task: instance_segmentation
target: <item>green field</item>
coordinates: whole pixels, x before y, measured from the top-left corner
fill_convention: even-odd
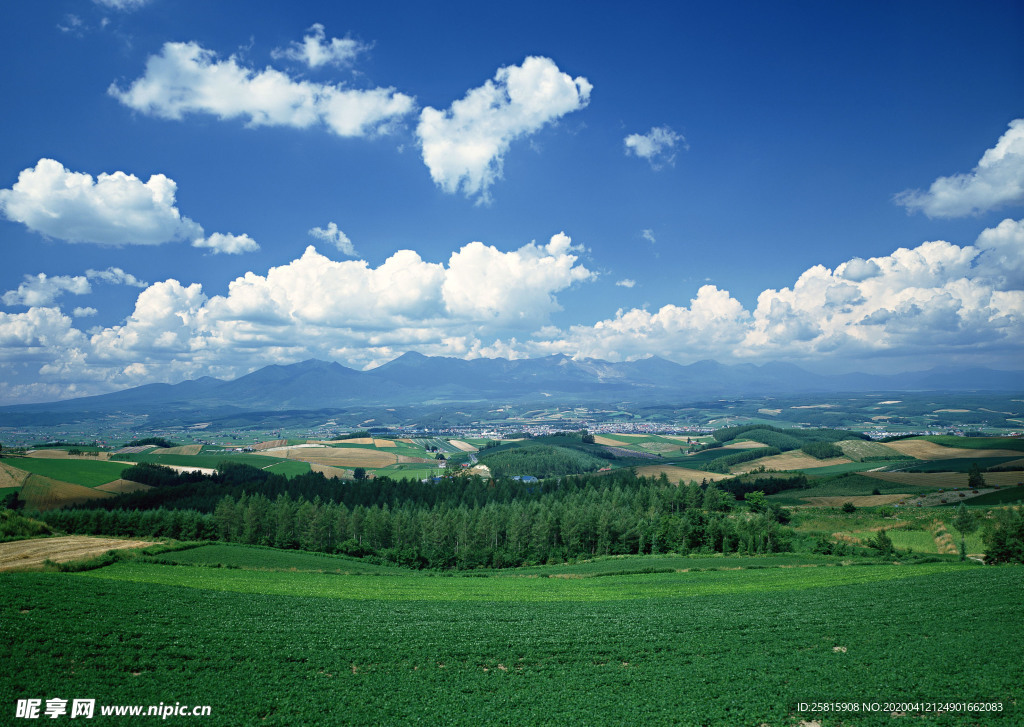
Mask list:
[[[61,481],[91,487],[95,487],[120,479],[122,471],[132,463],[99,461],[86,459],[51,459],[20,457],[4,461],[12,467]]]
[[[841,474],[855,472],[862,472],[874,469],[884,465],[886,463],[874,462],[856,462],[821,467],[815,467],[799,470],[809,475],[824,476]]]
[[[397,566],[378,566],[356,558],[305,551],[283,550],[274,548],[217,543],[159,555],[159,560],[188,565],[216,565],[248,569],[325,572],[358,574],[401,573]]]
[[[1024,627],[1018,616],[1024,570],[946,563],[740,570],[580,578],[435,576],[408,572],[380,575],[241,570],[129,562],[81,573],[0,574],[0,660],[8,667],[0,679],[0,701],[11,709],[18,698],[93,698],[99,704],[210,704],[217,725],[406,724],[620,725],[624,724],[797,725],[803,718],[827,725],[892,725],[889,713],[833,715],[797,710],[799,702],[950,701],[1003,703],[1003,712],[948,714],[910,712],[914,725],[1020,724],[1024,669],[1018,655]],[[167,554],[180,558],[204,549]]]
[[[1015,504],[1024,502],[1024,486],[1016,486],[1002,489],[991,492],[966,500],[964,504],[968,506],[983,506],[987,507],[999,505]],[[958,503],[949,505],[949,507],[955,507]]]
[[[957,448],[976,449],[996,449],[1024,451],[1024,437],[967,437],[945,436],[922,436],[911,438],[934,442],[939,445]]]
[[[912,460],[908,462],[900,462],[895,466],[888,468],[893,471],[916,472],[953,472],[968,473],[975,464],[983,471],[989,467],[995,467],[1020,458],[1010,457],[1006,458],[996,457],[994,458],[961,458],[930,460]]]
[[[261,468],[269,472],[289,477],[305,473],[310,471],[310,467],[308,463],[300,461],[283,461],[270,465]]]
[[[176,454],[147,454],[131,455],[132,461],[163,465],[167,465],[216,469],[220,462],[228,461],[246,464],[259,468],[263,468],[284,463],[293,465],[291,473],[309,472],[308,463],[300,462],[283,458],[256,454],[238,453],[186,455]]]

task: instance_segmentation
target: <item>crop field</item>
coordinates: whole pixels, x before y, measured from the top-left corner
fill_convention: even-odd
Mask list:
[[[798,450],[778,454],[739,464],[731,468],[734,474],[741,474],[749,472],[763,466],[767,469],[772,469],[782,471],[792,471],[813,468],[822,468],[850,464],[850,460],[844,457],[839,457],[827,459],[819,459],[803,453]]]
[[[834,498],[870,497],[877,489],[881,495],[902,495],[907,493],[908,488],[905,484],[869,478],[862,475],[852,475],[850,476],[828,480],[805,489],[796,489],[786,490],[769,496],[770,499],[784,505],[805,505],[809,503],[804,498],[824,497]],[[935,491],[938,487],[929,487],[913,491],[915,496],[920,493]]]
[[[947,489],[967,487],[968,475],[963,472],[945,472],[923,473],[897,472],[864,472],[865,476],[885,481],[918,487],[922,486]],[[984,473],[984,478],[987,485],[996,485],[1005,486],[1016,485],[1024,479],[1024,472],[1012,472],[992,472]]]
[[[311,471],[315,472],[319,472],[323,474],[328,478],[339,478],[343,479],[352,477],[353,471],[316,463],[307,463]]]
[[[135,562],[79,573],[13,573],[0,575],[0,620],[17,636],[0,638],[0,661],[10,667],[0,681],[0,703],[10,706],[19,698],[89,697],[101,704],[210,704],[213,724],[241,725],[446,723],[456,725],[503,724],[708,724],[793,726],[806,719],[833,725],[832,716],[798,711],[799,702],[939,701],[1002,702],[1004,711],[979,714],[912,713],[914,725],[1019,724],[1024,673],[1017,646],[1024,637],[1018,602],[1024,576],[1020,568],[990,568],[947,562],[905,566],[778,568],[573,578],[447,577],[407,572],[365,575],[213,568]],[[890,725],[895,720],[887,713],[845,716],[847,725]],[[879,604],[894,604],[885,618],[879,618]],[[181,559],[202,550],[168,554]]]
[[[896,529],[885,531],[895,547],[900,550],[912,549],[914,553],[938,554],[940,551],[933,532],[926,530],[917,530]],[[971,554],[980,554],[984,552],[984,544],[979,534],[972,534],[966,538],[967,552]],[[958,547],[960,536],[953,531],[953,538]]]
[[[943,436],[930,436],[922,439],[947,447],[971,449],[986,449],[1015,450],[1019,452],[1024,452],[1024,437],[965,437]]]
[[[905,461],[893,464],[890,469],[904,471],[911,470],[917,472],[956,472],[967,473],[976,465],[984,470],[990,467],[1003,466],[1014,460],[1006,457],[975,457],[973,458],[962,458],[910,461]]]
[[[400,464],[377,470],[377,475],[386,476],[396,480],[407,479],[421,480],[430,477],[439,476],[444,474],[444,468],[434,466],[430,466],[411,464]]]
[[[724,479],[729,479],[731,475],[722,474],[668,465],[648,465],[634,468],[635,473],[640,476],[649,477],[657,477],[664,473],[668,478],[670,482],[676,483],[687,484],[692,481],[700,483],[705,480],[710,481],[716,481]]]
[[[120,479],[97,487],[94,489],[115,494],[119,494],[153,489],[151,486],[122,479]]]
[[[1024,486],[1016,486],[987,493],[968,500],[966,504],[973,506],[990,506],[997,505],[1018,504],[1024,502]]]
[[[380,566],[364,562],[356,558],[320,553],[231,544],[211,544],[193,548],[157,555],[161,562],[171,562],[186,565],[217,565],[243,569],[318,572],[344,574],[400,574],[407,572],[395,566]]]
[[[810,505],[820,507],[840,507],[846,502],[850,502],[857,507],[872,507],[891,504],[899,502],[910,496],[905,494],[896,493],[896,494],[853,496],[855,495],[829,496],[805,496],[800,499]]]
[[[888,443],[887,446],[901,453],[917,459],[928,460],[964,458],[1003,457],[1017,458],[1020,450],[1008,449],[980,448],[965,448],[961,446],[944,446],[931,441],[912,439],[906,439]],[[967,438],[955,438],[959,445]],[[991,442],[991,439],[981,440]]]
[[[291,477],[299,474],[303,474],[311,470],[309,463],[296,461],[283,461],[264,467],[265,470],[272,473],[283,475],[287,477]]]
[[[763,443],[750,440],[736,440],[723,445],[722,449],[737,449],[741,450],[746,449],[754,449],[766,446]]]
[[[98,452],[94,455],[71,455],[66,449],[49,448],[30,450],[26,453],[26,457],[37,459],[87,459],[93,461],[109,459],[109,452],[101,452],[97,450],[91,450]]]
[[[252,447],[254,451],[263,451],[270,449],[287,446],[289,441],[285,439],[277,439],[275,440],[268,440],[256,444]]]
[[[839,441],[837,445],[847,457],[855,461],[862,461],[868,458],[898,458],[906,455],[884,443],[856,439]]]
[[[41,567],[45,561],[64,562],[94,557],[110,550],[133,548],[142,548],[155,543],[148,541],[77,536],[51,537],[0,543],[0,571],[15,570]]]
[[[465,441],[453,439],[448,442],[453,446],[462,451],[474,453],[479,451],[479,448]]]
[[[28,477],[29,473],[9,465],[4,462],[0,462],[0,488],[20,488]]]
[[[199,455],[204,445],[196,444],[191,445],[185,445],[161,449],[159,453],[167,455]]]
[[[811,467],[803,468],[801,471],[809,475],[824,476],[832,476],[847,473],[861,473],[873,470],[885,466],[885,463],[875,462],[858,462],[854,461],[841,464],[819,467]]]
[[[81,485],[59,481],[41,475],[31,474],[27,479],[21,490],[19,495],[29,509],[49,510],[102,498],[113,497],[111,493]]]
[[[342,468],[363,467],[369,467],[376,468],[398,463],[399,456],[390,452],[383,452],[375,449],[363,448],[309,448],[295,447],[281,452],[290,459]]]
[[[194,468],[216,468],[221,462],[226,461],[245,463],[259,468],[284,461],[284,457],[230,452],[192,455],[170,454],[162,454],[159,451],[132,456],[132,461],[172,466],[180,466]]]
[[[81,459],[49,459],[17,458],[7,461],[11,467],[65,482],[91,487],[105,484],[120,479],[122,471],[130,465],[129,463],[100,461]]]

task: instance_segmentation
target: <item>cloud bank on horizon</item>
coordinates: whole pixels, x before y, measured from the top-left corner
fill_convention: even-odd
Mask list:
[[[0,190],[0,216],[30,236],[25,249],[122,251],[127,262],[55,269],[40,252],[0,289],[0,371],[30,371],[17,380],[0,376],[0,403],[40,401],[202,376],[235,377],[261,366],[316,357],[367,369],[411,350],[430,355],[521,358],[559,353],[617,361],[656,355],[683,363],[710,357],[724,362],[819,361],[966,362],[1018,368],[1024,339],[1024,221],[1011,208],[1024,206],[1024,118],[1017,118],[967,172],[951,169],[924,188],[901,191],[884,202],[932,220],[964,220],[997,210],[1007,213],[951,240],[917,237],[873,256],[846,251],[838,262],[803,264],[787,279],[738,293],[727,281],[675,287],[656,304],[609,303],[636,294],[655,298],[654,270],[628,266],[631,257],[671,254],[677,235],[670,224],[646,217],[614,256],[593,246],[590,221],[569,202],[545,219],[559,219],[543,243],[493,236],[449,237],[430,249],[415,239],[385,251],[352,208],[294,222],[290,252],[237,209],[217,217],[190,194],[193,181],[176,168],[150,173],[152,164],[95,166],[40,149],[6,175],[17,180]],[[356,69],[378,44],[328,35],[326,24],[305,22],[302,39],[271,44],[270,57],[282,67],[258,67],[245,49],[224,55],[197,41],[165,41],[127,81],[110,82],[105,98],[119,114],[170,124],[187,134],[191,123],[221,127],[227,134],[278,128],[276,139],[334,138],[365,147],[372,141],[417,149],[424,183],[447,205],[481,215],[498,213],[507,160],[528,164],[549,155],[535,140],[544,132],[556,157],[570,132],[558,126],[567,117],[586,125],[604,85],[603,77],[536,53],[515,64],[490,64],[476,77],[490,79],[433,106],[416,100],[425,93],[369,80]],[[663,178],[700,161],[698,151],[673,126],[695,138],[688,123],[652,125],[653,112],[644,119],[605,130],[606,145],[588,153],[628,160],[630,174]],[[135,269],[146,250],[202,259],[213,273],[205,279]],[[131,312],[115,321],[104,320],[98,292],[132,292]],[[136,17],[152,6],[144,0],[95,0],[97,6]],[[247,232],[207,232],[194,217]],[[400,214],[401,199],[386,201],[386,214]],[[681,275],[700,275],[681,258]],[[331,74],[334,81],[312,80],[308,74]],[[577,305],[581,297],[610,305]],[[575,234],[573,218],[591,233]]]

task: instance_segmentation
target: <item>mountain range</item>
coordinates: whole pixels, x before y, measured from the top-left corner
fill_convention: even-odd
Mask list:
[[[230,381],[206,377],[174,384],[150,384],[102,395],[49,403],[1,407],[0,414],[89,412],[148,413],[173,410],[252,411],[312,410],[358,406],[432,405],[463,402],[516,402],[539,401],[603,404],[622,402],[655,402],[678,403],[716,397],[750,397],[850,392],[949,391],[1024,391],[1024,372],[971,368],[942,368],[891,375],[850,374],[834,375],[814,374],[792,364],[780,363],[726,365],[708,360],[684,366],[658,357],[616,363],[595,359],[574,359],[561,354],[522,360],[435,357],[409,352],[372,370],[359,371],[337,364],[313,359],[288,365],[270,365]]]

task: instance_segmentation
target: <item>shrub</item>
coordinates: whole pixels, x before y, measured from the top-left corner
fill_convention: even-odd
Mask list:
[[[983,535],[983,540],[986,547],[986,561],[993,563],[1024,563],[1024,509],[1017,507],[995,510],[993,519],[987,523]]]

